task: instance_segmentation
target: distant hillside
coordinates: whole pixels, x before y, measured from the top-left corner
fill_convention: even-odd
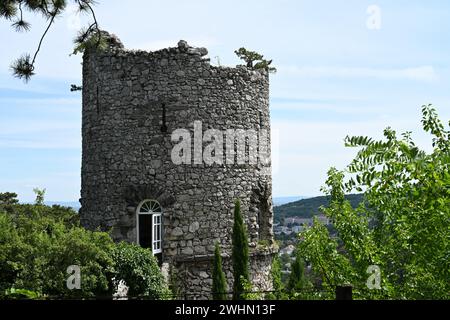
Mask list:
[[[45,201],[44,203],[49,206],[56,205],[58,205],[66,207],[70,207],[77,211],[81,208],[81,204],[79,202],[57,201]]]
[[[328,205],[330,200],[329,196],[321,196],[317,197],[304,199],[279,206],[274,207],[274,221],[277,222],[286,217],[290,217],[297,216],[307,218],[309,218],[319,213],[319,207]],[[362,201],[363,194],[351,194],[346,196],[346,197],[354,208]]]
[[[273,205],[275,206],[279,206],[296,201],[307,198],[308,197],[300,196],[289,196],[287,197],[273,197]]]

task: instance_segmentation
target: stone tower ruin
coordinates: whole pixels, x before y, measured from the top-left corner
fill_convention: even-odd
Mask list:
[[[111,37],[110,48],[105,51],[85,51],[83,61],[82,160],[81,219],[83,226],[92,229],[112,230],[114,240],[134,242],[151,249],[170,278],[171,284],[188,299],[211,299],[211,272],[215,241],[220,243],[229,291],[232,287],[231,247],[234,201],[239,198],[249,235],[250,253],[250,272],[253,285],[261,290],[270,290],[272,286],[270,271],[275,248],[272,229],[272,204],[270,164],[259,161],[230,164],[225,157],[237,158],[239,139],[232,141],[233,150],[221,153],[215,150],[211,156],[224,159],[213,163],[201,161],[209,143],[206,136],[200,136],[200,146],[195,144],[196,133],[204,134],[211,129],[216,133],[224,133],[223,140],[217,139],[216,146],[230,147],[227,130],[254,131],[270,131],[269,106],[269,75],[264,71],[255,71],[243,66],[233,68],[212,66],[206,57],[207,49],[190,47],[185,41],[180,41],[177,47],[151,52],[126,50],[117,38]],[[245,155],[259,148],[246,136]],[[174,136],[176,130],[191,134],[191,138]],[[189,144],[189,150],[175,149],[183,141]],[[174,154],[188,161],[176,163]]]

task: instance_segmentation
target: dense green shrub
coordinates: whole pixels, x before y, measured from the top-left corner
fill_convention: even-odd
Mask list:
[[[28,290],[51,297],[90,297],[108,294],[110,290],[110,275],[113,265],[111,254],[114,244],[107,233],[95,232],[88,231],[70,222],[65,218],[73,219],[71,209],[58,207],[52,208],[43,206],[23,205],[14,205],[12,214],[0,211],[0,289],[2,293],[11,288]],[[72,265],[80,266],[81,276],[81,289],[69,290],[66,284],[70,274],[67,273],[67,268]],[[58,212],[63,213],[60,218],[54,218]]]
[[[18,204],[9,193],[0,194],[0,198],[8,201],[0,201],[0,298],[12,299],[33,298],[111,298],[118,282],[112,279],[123,279],[129,287],[129,295],[142,295],[159,299],[168,295],[162,275],[155,259],[149,250],[125,243],[115,244],[108,233],[88,231],[80,226],[78,214],[71,209],[59,206],[50,207],[40,204]],[[67,289],[67,280],[72,274],[67,274],[67,268],[74,265],[79,266],[81,279],[80,289]]]
[[[19,202],[17,198],[18,195],[16,193],[6,192],[4,193],[0,193],[0,206],[5,206],[17,204]]]
[[[240,300],[263,300],[263,294],[254,289],[252,284],[251,281],[243,276],[240,277],[240,282],[242,286],[243,291],[240,295]]]
[[[114,261],[115,271],[114,276],[116,285],[122,279],[129,288],[128,295],[132,297],[140,296],[151,299],[169,299],[171,295],[164,278],[161,272],[156,259],[149,249],[143,248],[135,244],[121,242],[114,248],[112,257]]]

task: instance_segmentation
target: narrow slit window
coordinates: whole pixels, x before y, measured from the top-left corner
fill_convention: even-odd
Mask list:
[[[161,132],[167,132],[168,129],[166,123],[166,106],[163,102],[162,107],[162,121]]]

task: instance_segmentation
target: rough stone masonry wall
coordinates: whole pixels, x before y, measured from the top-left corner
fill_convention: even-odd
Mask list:
[[[221,130],[232,129],[270,129],[269,108],[269,82],[267,73],[249,70],[245,67],[232,68],[211,66],[208,59],[204,58],[208,51],[203,48],[191,48],[182,40],[177,48],[164,49],[156,52],[126,51],[117,40],[107,52],[85,52],[83,65],[82,172],[81,208],[80,213],[83,225],[89,228],[111,229],[114,240],[136,241],[136,207],[144,199],[159,200],[163,209],[163,265],[179,275],[183,274],[184,280],[177,284],[183,292],[191,293],[190,298],[210,298],[211,282],[211,261],[216,241],[220,242],[224,256],[224,266],[230,289],[232,285],[230,259],[234,201],[239,198],[249,231],[251,250],[251,274],[255,286],[266,290],[271,288],[270,266],[273,253],[271,176],[263,173],[261,164],[251,165],[195,165],[191,164],[175,165],[171,159],[171,151],[175,144],[171,139],[171,134],[175,129],[184,128],[193,132],[193,121],[202,121],[204,131],[210,128]]]

